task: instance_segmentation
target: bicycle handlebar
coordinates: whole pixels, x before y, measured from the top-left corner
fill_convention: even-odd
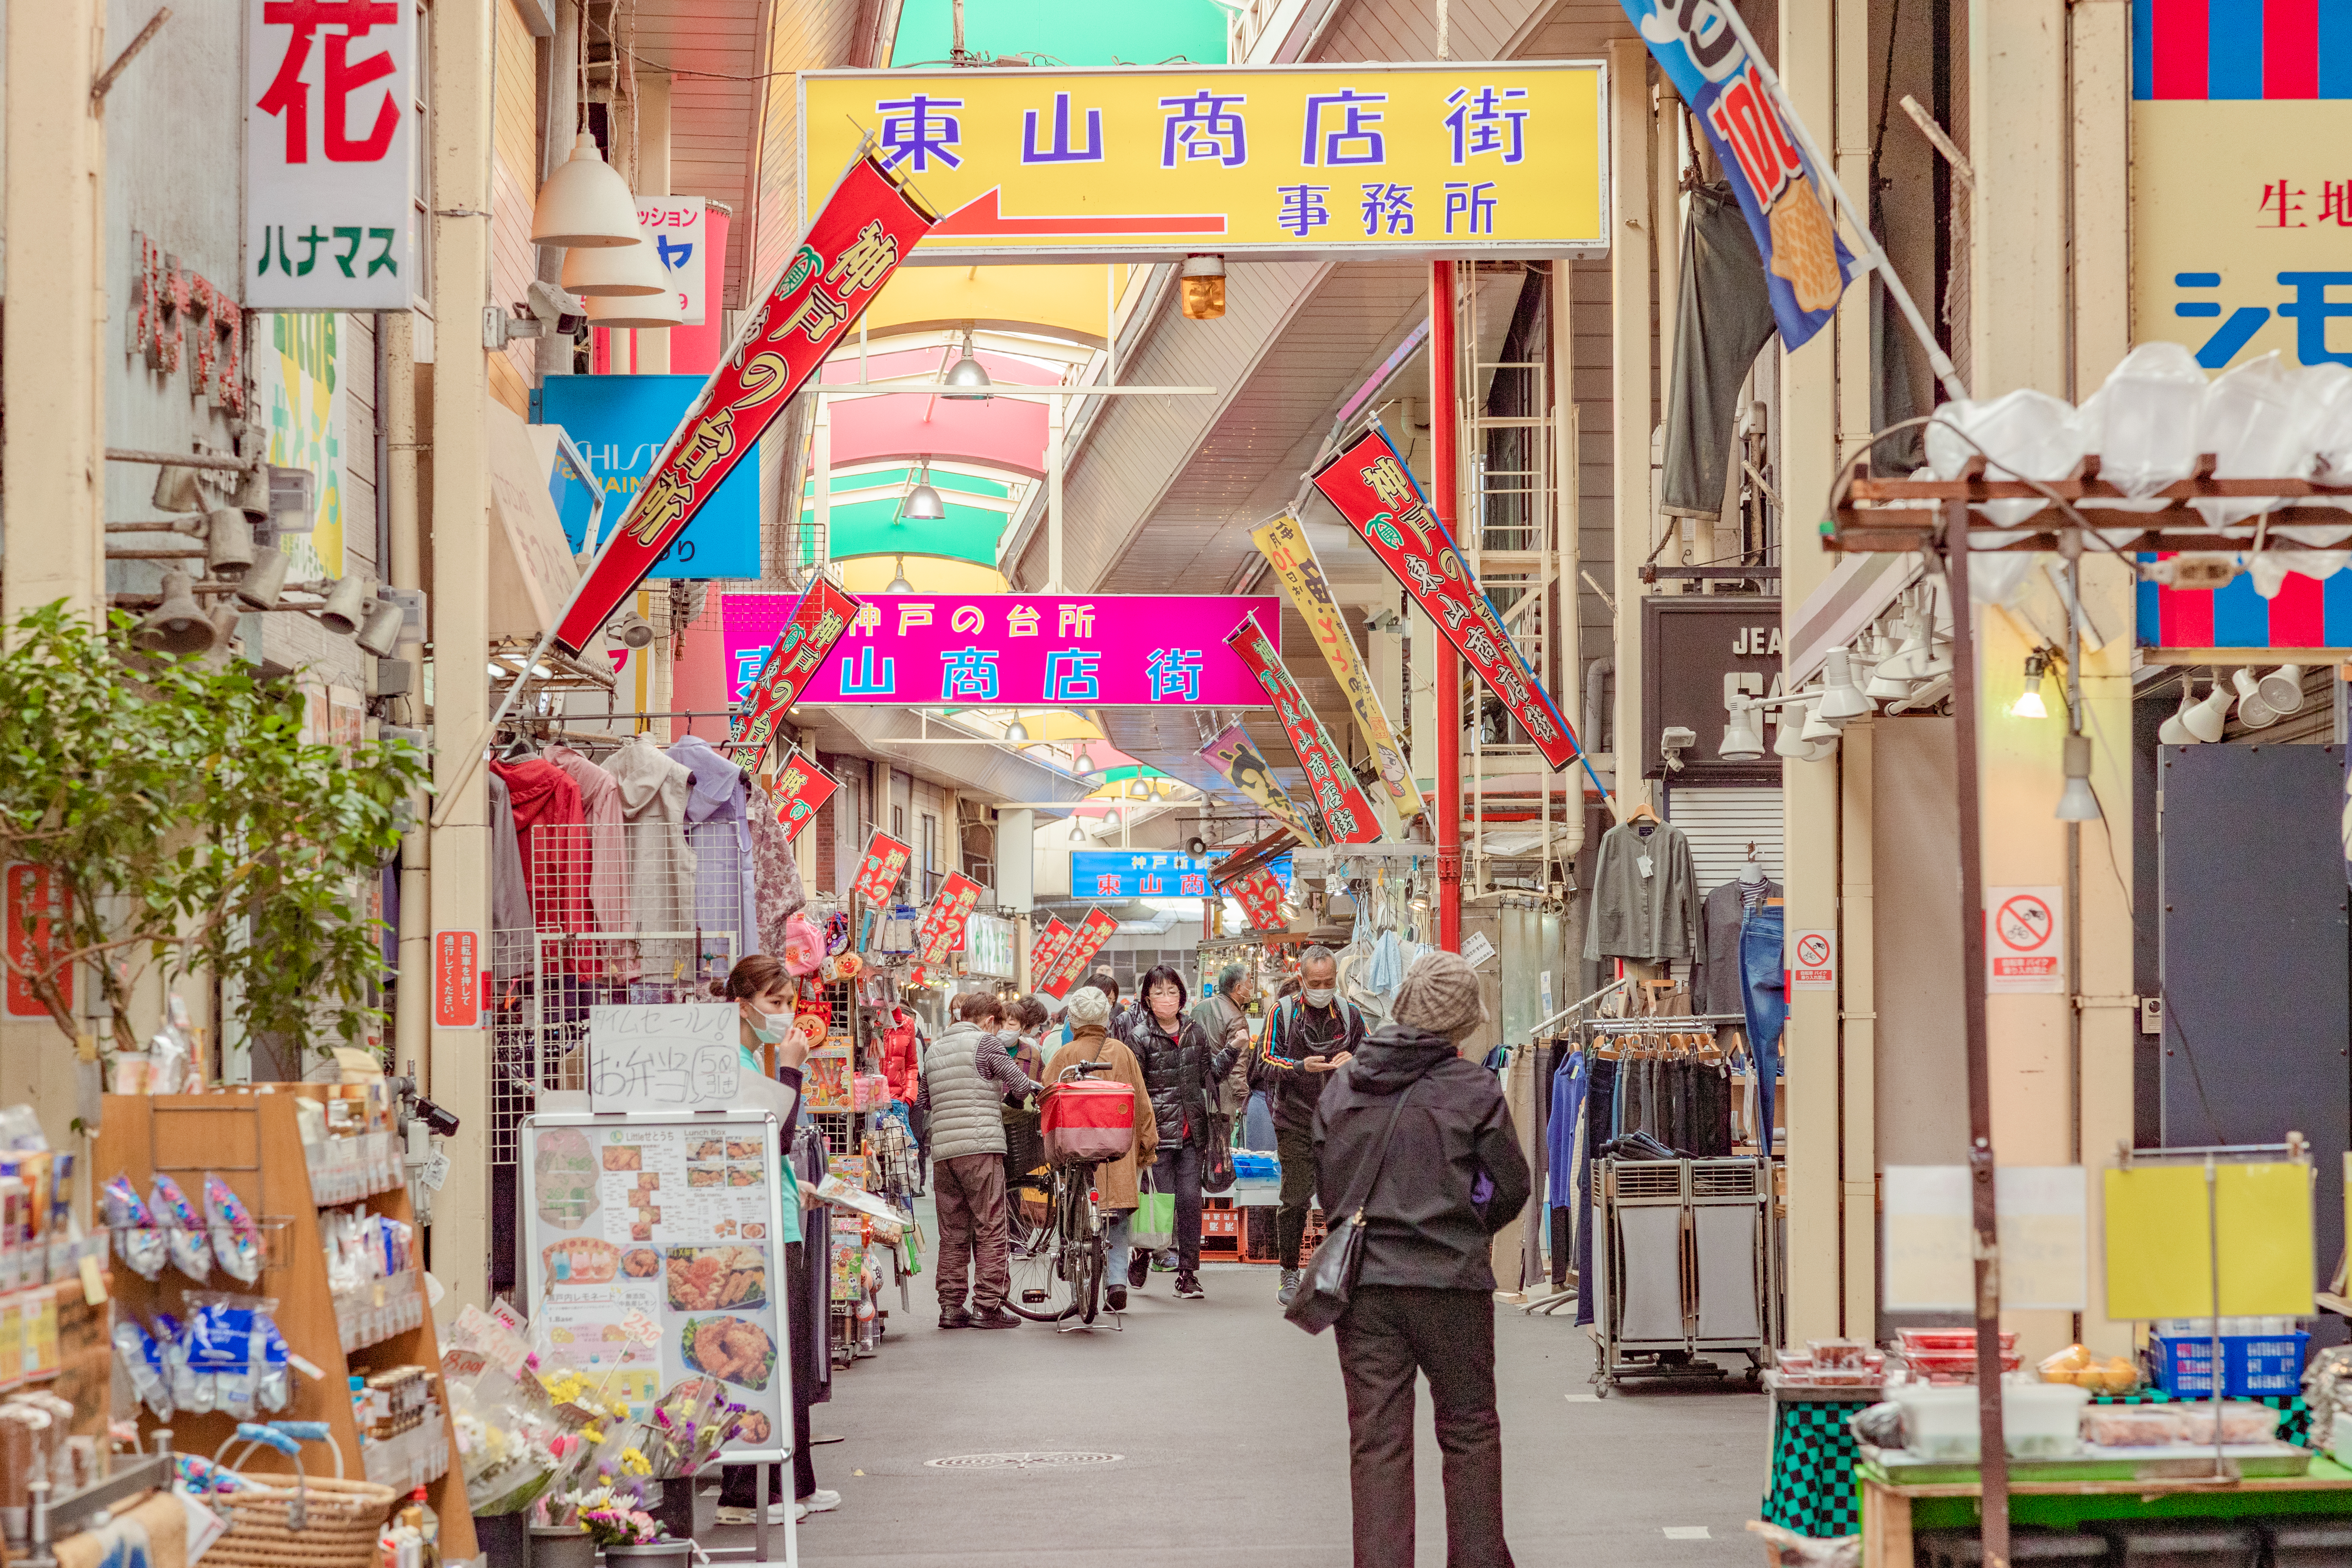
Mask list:
[[[1059,1075],[1057,1081],[1071,1081],[1075,1073],[1080,1079],[1095,1074],[1107,1072],[1111,1069],[1111,1064],[1107,1061],[1096,1060],[1074,1063],[1065,1068]]]

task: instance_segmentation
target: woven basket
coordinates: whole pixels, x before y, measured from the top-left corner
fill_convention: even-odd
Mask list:
[[[381,1530],[398,1494],[392,1488],[366,1480],[317,1477],[281,1488],[266,1479],[247,1489],[216,1495],[210,1500],[229,1513],[230,1528],[205,1553],[205,1563],[224,1568],[373,1568]],[[298,1496],[302,1499],[305,1524],[299,1531],[289,1527],[289,1513]]]

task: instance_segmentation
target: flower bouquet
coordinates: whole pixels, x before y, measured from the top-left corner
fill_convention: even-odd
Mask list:
[[[575,1515],[577,1525],[602,1547],[647,1545],[667,1539],[666,1528],[649,1513],[634,1506],[636,1499],[615,1494],[606,1488],[581,1495]]]
[[[714,1378],[695,1378],[680,1382],[664,1394],[653,1412],[649,1436],[654,1475],[663,1479],[695,1477],[726,1443],[737,1435],[745,1415],[745,1406],[728,1400],[725,1386]]]

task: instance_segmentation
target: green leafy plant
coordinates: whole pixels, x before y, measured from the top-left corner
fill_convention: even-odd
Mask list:
[[[18,919],[2,946],[7,974],[40,1003],[69,1041],[80,1033],[70,992],[78,964],[96,979],[116,1049],[141,1048],[128,1013],[133,988],[151,972],[171,980],[201,971],[221,977],[252,1034],[274,1034],[318,1049],[357,1039],[383,1016],[373,1001],[383,971],[383,922],[366,915],[365,884],[399,845],[409,801],[428,778],[422,752],[403,742],[340,747],[303,740],[304,693],[292,680],[262,679],[239,662],[144,655],[131,641],[132,618],[117,611],[97,626],[57,603],[22,615],[0,651],[0,859],[18,881]]]

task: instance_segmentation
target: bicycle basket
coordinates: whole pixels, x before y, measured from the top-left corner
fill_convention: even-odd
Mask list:
[[[1126,1083],[1084,1081],[1050,1085],[1043,1095],[1040,1128],[1049,1160],[1057,1164],[1106,1163],[1125,1157],[1135,1146],[1135,1094]]]

